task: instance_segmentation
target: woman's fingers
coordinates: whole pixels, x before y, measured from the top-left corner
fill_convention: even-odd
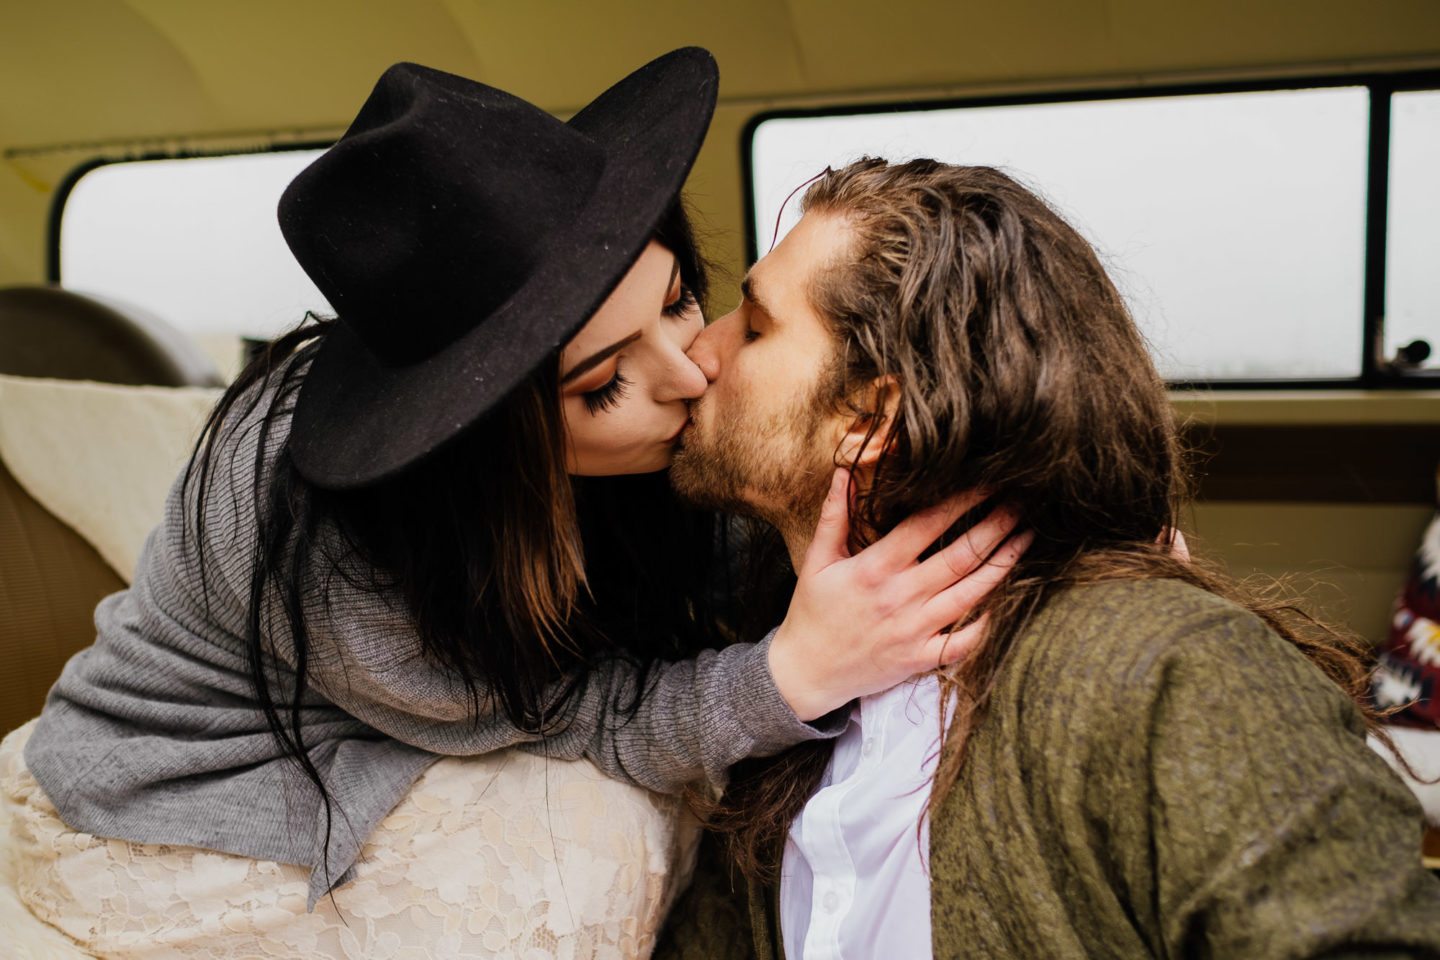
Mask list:
[[[822,505],[820,516],[815,532],[802,564],[802,572],[818,570],[850,556],[847,545],[849,533],[849,490],[850,472],[841,466],[834,471],[830,488]]]
[[[981,616],[961,629],[936,635],[929,643],[923,652],[920,669],[926,670],[950,665],[961,661],[971,653],[981,640],[988,622],[988,616]]]
[[[938,632],[955,623],[965,616],[996,586],[1007,576],[1033,540],[1033,532],[1026,531],[1011,538],[994,550],[985,562],[962,579],[938,593],[920,608],[921,621],[917,626],[919,632]]]
[[[810,548],[803,560],[787,615],[770,640],[769,663],[778,692],[802,720],[812,720],[856,697],[884,690],[913,675],[963,657],[984,634],[983,620],[954,630],[1006,575],[1029,543],[1030,535],[1011,536],[1016,519],[1003,508],[920,564],[915,559],[959,517],[986,499],[986,492],[973,492],[916,515],[855,557],[848,556],[850,474],[837,469]]]
[[[865,553],[887,569],[903,568],[911,564],[938,538],[963,515],[990,496],[987,490],[973,490],[961,493],[941,503],[917,512],[896,525],[891,531],[866,549]]]
[[[955,540],[921,563],[918,568],[917,589],[927,598],[967,577],[981,565],[1010,534],[1018,523],[1018,515],[1009,507],[1001,507],[994,510],[983,520],[967,530]]]
[[[1192,557],[1185,538],[1181,530],[1177,528],[1169,528],[1168,532],[1171,534],[1170,544],[1171,554],[1179,561],[1189,563]]]

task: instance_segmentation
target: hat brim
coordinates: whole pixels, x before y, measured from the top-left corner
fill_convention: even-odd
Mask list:
[[[427,359],[400,367],[380,363],[340,318],[321,343],[296,400],[289,453],[302,476],[318,486],[335,490],[365,486],[393,476],[453,439],[509,394],[571,338],[596,311],[638,258],[689,174],[712,117],[718,89],[718,69],[708,51],[686,47],[656,59],[615,84],[567,122],[604,148],[608,158],[588,201],[556,239],[549,255],[518,290],[483,322]]]

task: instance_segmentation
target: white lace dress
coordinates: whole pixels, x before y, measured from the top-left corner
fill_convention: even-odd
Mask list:
[[[364,848],[355,877],[306,913],[307,869],[180,846],[140,844],[82,834],[66,827],[24,766],[22,750],[32,725],[25,725],[0,743],[0,803],[4,804],[16,894],[35,916],[62,932],[89,954],[109,960],[268,960],[272,958],[365,958],[402,960],[485,957],[526,959],[648,957],[664,913],[692,870],[697,833],[676,801],[606,778],[588,761],[555,761],[509,749],[475,758],[445,758],[433,765],[380,825]]]

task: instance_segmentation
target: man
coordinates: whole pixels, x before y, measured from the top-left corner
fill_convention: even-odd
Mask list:
[[[826,174],[806,191],[803,219],[748,275],[740,308],[705,330],[690,352],[710,379],[671,471],[683,496],[768,520],[783,536],[793,565],[825,563],[838,545],[806,542],[819,510],[845,509],[844,492],[825,498],[834,465],[850,468],[854,544],[884,533],[898,518],[964,490],[988,490],[1018,513],[1035,540],[1008,579],[985,603],[986,638],[959,668],[924,675],[855,706],[850,727],[833,746],[814,743],[739,770],[714,817],[750,879],[749,913],[760,956],[817,957],[1270,957],[1440,954],[1440,886],[1419,864],[1420,811],[1406,790],[1366,745],[1365,668],[1351,649],[1312,625],[1247,599],[1236,585],[1174,555],[1166,542],[1185,500],[1185,479],[1168,398],[1119,296],[1087,243],[1029,191],[992,169],[866,160]],[[733,934],[705,949],[700,897],[679,911],[673,937],[683,951],[735,954]]]

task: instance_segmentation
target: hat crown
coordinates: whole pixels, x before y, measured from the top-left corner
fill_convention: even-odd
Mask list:
[[[693,163],[715,106],[719,75],[712,55],[692,46],[659,56],[611,86],[565,123],[492,87],[411,64],[396,65],[383,76],[349,131],[287,189],[279,208],[282,231],[300,263],[336,306],[339,320],[319,339],[295,402],[286,452],[305,481],[326,489],[351,489],[382,481],[417,464],[494,409],[579,330],[630,269],[676,198]]]
[[[406,365],[434,354],[476,326],[521,288],[546,251],[547,241],[563,230],[588,200],[604,169],[605,152],[588,137],[528,102],[494,88],[422,66],[402,62],[386,70],[345,135],[291,183],[280,200],[279,223],[293,253],[344,322],[383,365]]]

